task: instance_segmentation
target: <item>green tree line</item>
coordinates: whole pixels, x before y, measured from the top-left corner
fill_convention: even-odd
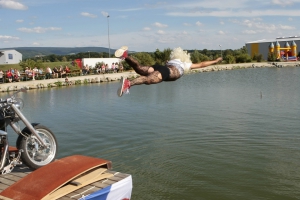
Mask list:
[[[192,62],[194,63],[199,62],[216,59],[222,55],[223,59],[222,63],[225,64],[241,63],[254,62],[262,62],[262,55],[255,55],[251,58],[248,54],[245,46],[241,48],[234,50],[230,49],[220,50],[210,50],[206,49],[200,50],[186,50],[190,53]],[[108,58],[109,54],[106,52],[86,52],[70,55],[57,55],[53,54],[41,57],[36,57],[24,60],[20,64],[21,68],[30,67],[43,67],[44,63],[59,62],[68,62],[70,63],[76,59],[89,58]],[[129,55],[133,56],[143,65],[164,65],[169,59],[172,49],[168,48],[161,51],[162,50],[157,49],[153,52],[129,52]],[[131,69],[125,62],[123,63],[125,70]],[[114,55],[110,55],[110,57],[114,57]]]

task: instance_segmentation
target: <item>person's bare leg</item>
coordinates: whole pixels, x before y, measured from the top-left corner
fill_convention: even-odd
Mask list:
[[[143,76],[146,76],[153,72],[154,72],[154,68],[150,66],[142,66],[137,62],[139,61],[137,61],[131,57],[129,57],[129,56],[125,58],[125,60],[135,71],[137,73]]]
[[[154,71],[147,76],[141,76],[136,78],[132,80],[130,80],[130,86],[137,85],[145,84],[149,85],[152,84],[156,84],[162,82],[162,76],[160,72],[158,71]]]
[[[218,63],[220,61],[222,61],[222,58],[220,57],[216,59],[211,61],[206,61],[198,63],[192,64],[190,68],[192,69],[201,68],[207,67],[207,66]]]

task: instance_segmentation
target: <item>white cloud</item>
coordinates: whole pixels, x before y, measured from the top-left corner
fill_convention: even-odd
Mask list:
[[[239,8],[243,8],[247,7],[246,3],[250,0],[238,0],[240,1],[234,0],[227,0],[226,2],[218,0],[202,0],[200,1],[193,1],[189,3],[190,2],[186,2],[179,4],[175,5],[171,5],[177,8],[183,9],[201,9],[230,9]]]
[[[256,20],[257,19],[248,20],[250,19],[246,19],[242,21],[237,20],[231,21],[234,23],[239,24],[243,26],[246,26],[250,28],[263,29],[267,29],[271,30],[270,29],[274,30],[275,26],[276,25],[270,24],[269,25]]]
[[[158,29],[157,34],[162,35],[166,34],[165,33],[165,31],[161,30],[159,30]]]
[[[225,35],[225,32],[220,30],[219,32],[218,30],[218,34],[223,35]]]
[[[17,23],[21,23],[25,20],[23,20],[19,19],[21,20],[16,20]]]
[[[251,20],[247,19],[242,21],[234,20],[231,21],[234,23],[239,24],[243,26],[247,26],[247,27],[252,29],[252,31],[246,30],[245,33],[250,34],[254,34],[253,31],[254,29],[255,31],[255,33],[262,32],[272,32],[280,30],[295,30],[296,28],[296,27],[285,25],[279,24],[277,25],[273,24],[269,24],[263,23],[261,19],[260,18],[256,18]]]
[[[130,8],[128,9],[121,9],[117,11],[125,12],[129,12],[142,10],[145,8]]]
[[[28,8],[28,7],[16,1],[10,0],[0,0],[0,8],[4,8],[18,10],[27,10]]]
[[[203,24],[199,21],[197,21],[196,24],[197,26],[201,26]]]
[[[3,41],[10,40],[18,40],[21,38],[17,37],[10,36],[4,35],[0,35],[0,40],[5,40]]]
[[[253,30],[245,30],[243,31],[242,32],[242,33],[247,34],[256,34],[257,32]]]
[[[280,24],[279,26],[278,24],[278,28],[285,30],[293,30],[297,28],[291,26],[283,25]]]
[[[292,5],[294,2],[291,0],[272,0],[272,4],[283,6]]]
[[[143,30],[146,31],[150,31],[152,29],[149,27],[144,27]]]
[[[45,28],[41,27],[27,28],[23,27],[23,28],[16,29],[19,31],[29,33],[44,33],[48,31],[55,31],[62,30],[62,28],[55,27],[51,27]]]
[[[164,28],[168,27],[168,25],[159,23],[160,22],[157,22],[153,24],[155,26],[160,28]]]
[[[109,17],[109,14],[107,12],[103,11],[100,13],[105,17]]]
[[[34,43],[31,45],[36,46],[40,46],[40,43],[36,42],[32,42]]]
[[[170,12],[166,13],[167,16],[186,17],[246,17],[253,16],[251,17],[260,16],[299,16],[299,10],[293,9],[295,10],[289,10],[287,13],[287,10],[283,9],[262,10],[246,10],[243,9],[239,10],[222,10],[206,11],[186,12]]]
[[[191,24],[187,23],[183,23],[184,26],[193,26]]]
[[[97,16],[98,15],[91,14],[87,12],[82,12],[81,15],[85,17],[96,18]]]

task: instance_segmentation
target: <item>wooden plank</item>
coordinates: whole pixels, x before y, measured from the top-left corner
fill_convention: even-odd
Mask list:
[[[70,194],[68,194],[68,197],[72,199],[78,199],[82,197],[86,196],[100,190],[100,189],[94,186],[89,185],[87,186],[77,190],[74,192]]]
[[[99,190],[100,189],[94,186],[88,185],[84,187],[77,190],[76,189],[76,193],[81,194],[85,194],[94,192]]]
[[[114,184],[115,183],[117,182],[115,181],[113,181],[108,179],[103,182],[104,183],[110,185]]]
[[[68,198],[68,199],[73,198],[77,199],[83,195],[85,195],[85,196],[92,193],[100,190],[104,188],[100,188],[93,185],[95,184],[90,184],[84,187],[67,194],[64,196],[58,199],[60,200]],[[110,185],[106,185],[104,186],[108,186]]]
[[[59,200],[70,200],[70,197],[65,196],[58,199]]]
[[[72,196],[76,196],[80,194],[79,193],[75,191],[74,191],[70,193],[65,195],[62,197],[58,198],[59,199],[63,198],[63,197],[66,197],[70,199]]]
[[[14,183],[16,182],[11,180],[4,178],[6,177],[0,177],[0,183],[2,183],[9,186],[13,184]]]
[[[2,191],[7,188],[9,187],[9,185],[1,184],[0,185],[0,191]]]
[[[123,177],[111,176],[113,177],[110,177],[107,179],[115,182],[121,181],[119,180],[125,179]]]
[[[130,174],[120,173],[121,172],[118,172],[114,173],[114,176],[118,177],[125,178],[129,176],[130,176]]]
[[[90,184],[92,185],[102,189],[108,186],[109,186],[109,184],[101,182],[97,182]]]
[[[20,179],[28,175],[30,173],[18,172],[13,172],[10,174],[12,174],[17,177],[19,177],[19,179]]]
[[[0,200],[14,200],[9,198],[8,198],[0,195]]]
[[[79,194],[76,190],[63,196],[64,197],[72,198],[70,197],[75,196]],[[61,196],[61,198],[62,198],[62,197]],[[59,199],[60,199],[60,198],[59,197]]]
[[[68,184],[60,188],[54,192],[44,197],[43,200],[47,200],[56,199],[65,195],[77,189],[78,188],[85,186],[89,184],[114,175],[107,173],[102,173],[107,170],[104,168],[100,168],[98,169],[97,169],[92,172],[87,173],[87,174],[73,180],[74,181],[75,181],[81,184],[77,186],[76,185]]]
[[[21,178],[17,176],[14,176],[16,175],[11,173],[9,174],[2,175],[3,178],[16,182]]]

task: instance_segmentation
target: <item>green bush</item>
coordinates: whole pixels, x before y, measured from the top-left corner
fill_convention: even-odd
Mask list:
[[[239,63],[247,63],[252,61],[250,56],[247,54],[239,54],[241,55],[237,55],[236,58],[236,62]]]
[[[236,62],[235,57],[231,55],[226,55],[224,59],[227,64],[232,64]]]
[[[258,54],[260,55],[257,55],[256,60],[257,62],[261,62],[263,59],[263,58],[262,54]]]
[[[57,87],[60,87],[64,84],[60,81],[58,81],[54,83]]]
[[[276,61],[276,57],[274,53],[269,52],[268,55],[268,59],[267,57],[268,61],[272,62]]]

